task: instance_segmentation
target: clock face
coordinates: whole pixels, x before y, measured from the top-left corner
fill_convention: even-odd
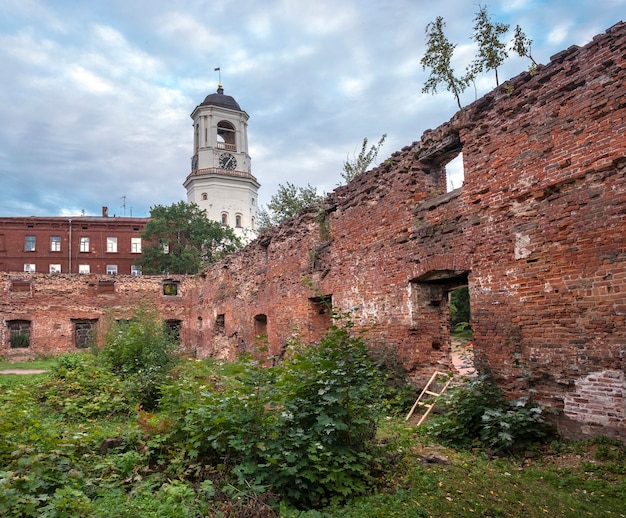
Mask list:
[[[221,168],[229,170],[233,170],[236,168],[237,164],[236,158],[232,154],[228,153],[222,153],[219,159],[219,163]]]

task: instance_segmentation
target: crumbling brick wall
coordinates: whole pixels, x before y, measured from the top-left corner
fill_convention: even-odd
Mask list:
[[[511,397],[529,394],[560,411],[561,430],[570,436],[603,433],[626,437],[626,411],[624,405],[624,357],[626,353],[626,184],[624,180],[626,161],[626,25],[619,23],[581,49],[575,46],[553,57],[550,63],[531,73],[522,73],[456,114],[449,122],[424,134],[421,140],[392,155],[385,163],[329,194],[324,210],[307,212],[268,233],[217,267],[207,270],[202,290],[208,322],[220,315],[224,342],[232,353],[252,346],[260,317],[272,354],[279,355],[288,338],[295,333],[310,341],[317,339],[328,322],[319,302],[332,302],[332,308],[349,312],[358,329],[366,329],[371,344],[394,346],[417,381],[424,381],[435,368],[447,368],[449,359],[448,292],[460,286],[469,285],[475,351],[482,369],[489,369]],[[463,187],[445,195],[445,164],[462,151],[465,175]],[[611,419],[597,419],[598,405],[610,409]]]

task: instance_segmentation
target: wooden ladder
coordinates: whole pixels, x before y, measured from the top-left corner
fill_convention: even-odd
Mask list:
[[[417,426],[421,425],[425,420],[432,410],[436,402],[436,398],[440,397],[448,387],[452,381],[452,375],[448,373],[439,371],[435,371],[417,399],[405,419],[408,421],[413,414],[418,405],[423,406],[427,409],[418,422]],[[436,392],[429,390],[430,386],[440,377],[445,377],[446,379],[442,389],[438,392]],[[428,396],[433,396],[435,399],[430,403],[426,403],[421,401],[425,395]]]

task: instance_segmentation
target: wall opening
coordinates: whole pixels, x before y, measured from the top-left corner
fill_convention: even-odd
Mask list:
[[[446,179],[446,191],[449,192],[458,188],[462,187],[464,180],[464,173],[463,154],[461,153],[445,164]]]
[[[180,344],[180,331],[182,324],[182,320],[173,319],[169,319],[164,322],[166,332],[173,342]]]
[[[179,282],[177,281],[167,280],[169,281],[164,281],[162,287],[164,296],[179,296]]]
[[[218,334],[224,334],[225,332],[225,314],[219,314],[216,316],[215,325],[215,332]]]
[[[469,272],[456,270],[432,270],[411,281],[411,301],[413,320],[413,328],[422,329],[431,335],[431,347],[436,350],[451,347],[450,321],[450,314],[449,293],[456,289],[467,286]]]
[[[14,349],[19,348],[29,348],[30,346],[31,322],[27,320],[14,320],[8,322],[9,333],[10,347]]]
[[[263,314],[257,314],[254,318],[254,330],[255,336],[267,336],[267,315]]]
[[[98,284],[98,294],[114,294],[115,292],[115,282],[113,281],[99,281]]]
[[[95,340],[95,331],[97,319],[92,319],[86,320],[80,319],[82,320],[73,320],[74,326],[74,343],[76,348],[81,349],[85,349],[91,347]]]
[[[319,337],[331,327],[332,321],[332,295],[327,295],[309,298],[310,330],[314,336]]]

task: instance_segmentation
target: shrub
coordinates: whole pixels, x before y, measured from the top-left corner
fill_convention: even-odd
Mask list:
[[[37,391],[38,398],[42,403],[67,419],[81,421],[85,419],[91,419],[116,415],[126,415],[131,412],[134,402],[125,392],[124,386],[119,378],[99,364],[94,356],[88,353],[75,353],[61,356],[56,366],[51,370],[47,379],[43,381]]]
[[[124,380],[126,388],[133,399],[137,399],[145,408],[151,409],[157,406],[159,398],[159,385],[163,383],[169,370],[173,367],[177,360],[175,352],[177,345],[154,309],[141,306],[135,311],[133,319],[129,322],[111,321],[104,338],[103,346],[98,352],[105,365]]]
[[[551,430],[544,417],[542,409],[537,405],[530,405],[529,399],[522,399],[510,402],[506,400],[502,392],[489,376],[483,376],[470,381],[464,385],[449,390],[443,398],[443,415],[431,418],[426,431],[433,437],[450,446],[465,448],[476,446],[488,447],[497,452],[509,451],[526,447],[531,444],[544,441],[551,436]]]

